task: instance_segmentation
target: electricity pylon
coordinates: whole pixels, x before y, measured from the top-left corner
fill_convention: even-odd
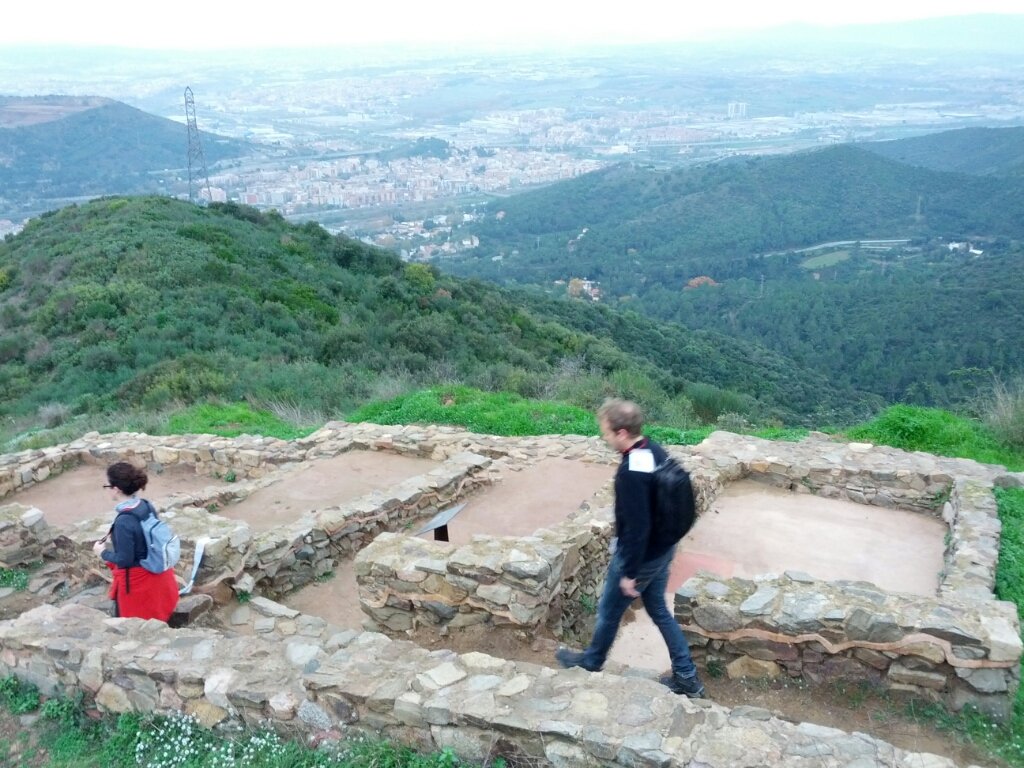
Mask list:
[[[212,202],[212,197],[206,164],[196,120],[193,94],[190,87],[186,87],[184,94],[188,139],[188,167],[189,201],[196,202],[195,183],[204,182],[207,195],[207,202]]]

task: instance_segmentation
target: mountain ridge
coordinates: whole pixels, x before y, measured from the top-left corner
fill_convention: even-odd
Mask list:
[[[752,341],[834,377],[857,390],[872,392],[891,402],[905,399],[923,405],[961,404],[988,377],[1020,373],[1024,296],[1017,289],[1024,229],[1024,178],[985,176],[908,166],[856,145],[841,146],[768,158],[735,158],[694,168],[663,171],[627,163],[498,202],[483,222],[467,228],[481,243],[469,256],[444,262],[451,271],[511,284],[533,284],[552,290],[554,281],[584,278],[599,282],[603,302],[634,307],[647,316]],[[846,240],[850,248],[824,248],[822,265],[797,251]],[[860,247],[873,238],[898,241],[889,245]],[[890,356],[895,348],[906,358],[904,367]],[[706,287],[691,291],[694,279]]]
[[[964,173],[975,175],[1024,176],[1024,125],[1003,128],[983,127],[946,131],[892,141],[868,142],[856,145],[868,151],[905,164],[927,168],[932,170]]]

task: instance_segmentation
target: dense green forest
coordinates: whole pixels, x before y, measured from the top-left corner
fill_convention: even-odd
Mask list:
[[[187,164],[187,137],[185,125],[151,115],[117,101],[98,100],[99,105],[89,109],[73,111],[58,119],[0,128],[0,196],[8,199],[73,197],[155,190],[157,185],[151,174],[166,169],[184,169]],[[246,143],[203,132],[202,137],[205,158],[208,164],[250,153],[251,147]],[[0,108],[24,111],[56,109],[71,97],[50,96],[31,99],[1,98]]]
[[[967,403],[980,391],[989,388],[994,377],[1009,379],[1024,370],[1024,286],[1017,277],[1024,261],[1024,251],[993,249],[979,257],[941,247],[880,253],[855,247],[831,250],[819,257],[802,254],[766,259],[771,267],[712,286],[677,292],[654,285],[645,300],[662,315],[696,328],[716,329],[759,342],[815,369],[828,371],[856,388],[880,394],[888,401],[953,407]]]
[[[483,222],[472,226],[482,245],[470,254],[444,263],[447,270],[513,284],[532,284],[564,293],[553,281],[584,277],[599,283],[602,301],[614,307],[626,306],[657,319],[720,332],[763,345],[854,389],[874,393],[889,402],[904,401],[928,405],[958,405],[994,376],[1010,376],[1024,369],[1024,291],[1018,278],[1024,255],[1024,179],[946,173],[900,164],[852,145],[782,157],[743,159],[666,172],[627,164],[495,203]],[[815,252],[798,252],[826,242],[834,245]],[[897,244],[872,244],[873,239],[901,239]],[[949,242],[962,242],[961,250],[950,250]]]
[[[136,408],[154,409],[216,397],[286,402],[334,415],[371,399],[434,382],[461,382],[489,390],[553,396],[590,408],[609,394],[629,395],[645,403],[656,418],[679,425],[732,412],[763,420],[803,423],[811,419],[840,423],[872,412],[879,404],[756,345],[729,340],[718,334],[654,322],[639,315],[443,275],[423,264],[405,264],[389,252],[331,235],[313,222],[296,227],[277,215],[232,204],[204,208],[162,197],[104,198],[41,216],[0,246],[0,415],[29,417],[42,407],[60,403],[74,413]]]
[[[935,133],[922,136],[892,141],[873,142],[858,144],[861,148],[899,162],[940,171],[952,171],[980,175],[992,175],[1017,176],[1024,175],[1024,127],[1004,128],[971,128]]]

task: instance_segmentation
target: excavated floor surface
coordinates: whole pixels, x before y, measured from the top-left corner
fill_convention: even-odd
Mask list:
[[[425,473],[438,467],[438,463],[430,460],[391,453],[352,450],[327,459],[316,460],[306,467],[289,472],[276,482],[255,492],[240,502],[227,505],[217,511],[218,515],[248,523],[254,531],[264,531],[296,519],[308,510],[343,504],[375,490],[384,490],[408,478]]]
[[[113,503],[109,490],[102,487],[107,483],[105,466],[80,465],[5,498],[2,503],[16,503],[40,508],[50,526],[61,527],[100,516],[113,515]],[[169,466],[162,473],[149,472],[147,489],[140,494],[162,507],[167,497],[178,492],[194,493],[208,487],[229,487],[228,483],[221,479],[197,474],[189,467]]]

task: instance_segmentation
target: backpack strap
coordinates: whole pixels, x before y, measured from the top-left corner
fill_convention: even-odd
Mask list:
[[[125,510],[121,513],[123,514],[127,513],[132,515],[138,519],[140,523],[151,515],[156,516],[156,508],[146,499],[139,499],[140,503],[131,509]]]
[[[119,511],[114,521],[122,515],[129,515],[137,520],[141,529],[142,521],[151,515],[156,515],[156,511],[152,504],[146,499],[139,499],[140,503],[132,508]],[[130,594],[130,567],[124,569],[125,573],[125,592]],[[148,543],[143,532],[142,539],[146,548],[146,552],[141,559],[145,559],[148,554]],[[111,533],[113,530],[113,523],[111,526]]]

